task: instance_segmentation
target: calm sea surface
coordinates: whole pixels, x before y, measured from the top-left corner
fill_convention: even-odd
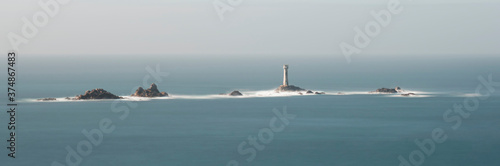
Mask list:
[[[348,65],[343,62],[308,61],[300,58],[289,62],[291,83],[307,89],[326,91],[328,95],[232,98],[217,98],[210,95],[238,90],[244,92],[265,91],[274,89],[281,83],[283,62],[278,59],[270,59],[265,61],[252,59],[207,60],[207,58],[161,59],[157,63],[140,58],[104,58],[96,62],[96,58],[65,59],[61,57],[42,58],[42,57],[20,59],[18,91],[19,104],[17,115],[17,156],[15,160],[8,158],[5,140],[1,147],[0,165],[14,166],[27,165],[50,165],[55,161],[66,166],[67,147],[76,151],[79,142],[90,140],[81,132],[99,128],[102,118],[112,123],[114,130],[109,133],[104,133],[100,144],[84,150],[90,154],[81,157],[81,165],[92,166],[181,165],[225,165],[232,159],[241,165],[286,166],[368,165],[383,166],[400,164],[400,155],[410,162],[410,154],[415,151],[424,154],[423,159],[413,156],[414,160],[422,161],[424,165],[498,165],[500,161],[500,87],[496,87],[496,92],[485,100],[478,100],[477,109],[466,118],[460,118],[462,123],[454,130],[455,120],[443,120],[443,115],[456,104],[462,104],[467,97],[477,98],[473,91],[479,85],[478,76],[487,77],[491,73],[494,81],[500,81],[499,58],[480,60],[450,60],[446,64],[442,60],[430,62],[417,61],[409,65],[393,60],[384,65],[374,64],[366,60]],[[58,102],[33,102],[36,98],[74,96],[94,88],[103,88],[115,94],[125,96],[131,94],[137,86],[143,86],[143,78],[148,75],[147,66],[155,70],[156,65],[169,74],[160,81],[152,78],[145,83],[157,82],[160,90],[170,93],[173,98],[142,101],[130,101],[131,106],[122,101],[115,106],[112,101]],[[270,128],[270,122],[276,115],[273,109],[295,115],[282,130],[263,135],[262,130]],[[418,97],[402,97],[395,95],[362,94],[379,88],[397,86],[417,92]],[[433,139],[432,134],[435,129],[442,129],[447,139],[442,143],[433,143],[433,152],[426,156],[416,142]],[[2,112],[0,138],[7,139],[7,114]],[[268,143],[260,143],[260,150],[248,143],[248,137],[267,138]],[[242,142],[247,142],[240,150],[254,149],[256,154],[250,161],[251,153],[242,153],[237,149]],[[129,110],[129,114],[122,118],[123,112],[117,112],[116,107]],[[347,95],[335,95],[340,91]],[[188,96],[182,99],[175,96]],[[454,113],[448,116],[459,116]]]

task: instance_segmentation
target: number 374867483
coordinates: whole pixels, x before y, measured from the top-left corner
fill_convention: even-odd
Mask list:
[[[15,94],[16,96],[14,85],[15,87],[16,79],[16,72],[15,68],[16,60],[16,53],[14,52],[9,52],[8,55],[8,95],[9,101],[14,102],[15,100]]]

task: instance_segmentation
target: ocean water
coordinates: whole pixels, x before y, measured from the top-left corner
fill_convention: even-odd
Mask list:
[[[401,156],[410,162],[412,152],[424,154],[423,158],[413,155],[414,163],[419,162],[423,165],[498,165],[500,152],[500,94],[500,87],[485,100],[478,100],[477,109],[466,118],[460,118],[462,123],[456,130],[452,128],[456,121],[446,120],[443,115],[456,104],[463,104],[465,99],[474,99],[487,96],[474,94],[476,87],[482,83],[477,78],[492,75],[494,81],[500,81],[499,58],[482,59],[464,58],[429,61],[416,59],[409,64],[393,60],[361,59],[351,64],[332,59],[312,60],[297,58],[283,63],[281,58],[267,59],[262,57],[214,59],[210,57],[162,58],[155,56],[109,56],[95,57],[33,56],[19,60],[18,98],[17,127],[17,159],[9,159],[5,147],[0,158],[0,165],[16,166],[21,165],[51,165],[54,161],[66,165],[67,147],[76,150],[79,142],[89,140],[81,131],[99,128],[101,119],[111,120],[114,130],[109,133],[103,133],[102,142],[90,150],[83,148],[89,155],[81,155],[80,165],[97,166],[119,165],[124,166],[147,165],[200,165],[205,166],[226,165],[233,160],[242,165],[277,166],[329,165],[376,166],[399,165]],[[160,90],[168,92],[172,97],[147,100],[128,99],[124,100],[37,102],[36,98],[53,97],[61,98],[74,96],[95,88],[103,88],[118,95],[127,96],[139,86],[147,85],[156,81]],[[327,95],[296,95],[292,94],[270,95],[269,91],[281,84],[282,64],[290,64],[290,83],[304,88],[319,91],[326,91]],[[276,115],[276,111],[294,115],[282,131],[272,132],[272,137],[262,133],[263,129],[270,128],[270,122]],[[435,149],[427,156],[415,142],[420,142],[433,138],[432,132],[441,128],[447,139],[426,148]],[[391,88],[397,86],[418,94],[413,97],[402,97],[398,95],[372,94],[367,92],[383,87]],[[259,134],[269,142],[259,144],[264,146],[259,149],[247,144],[242,149],[255,149],[255,156],[237,151],[239,145],[250,137],[259,138]],[[160,80],[143,81],[148,75],[147,67],[154,69],[158,66],[169,75]],[[240,90],[248,97],[219,97],[218,93],[227,93],[233,90]],[[2,139],[8,139],[7,130],[1,129],[0,134]],[[116,111],[118,107],[129,110],[129,114],[123,117],[123,112]],[[3,116],[0,122],[6,126],[8,118]],[[155,63],[149,60],[156,57]]]

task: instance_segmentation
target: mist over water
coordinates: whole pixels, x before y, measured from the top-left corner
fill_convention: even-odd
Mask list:
[[[74,96],[95,88],[103,88],[118,95],[130,95],[137,86],[143,86],[143,77],[148,74],[145,68],[149,66],[154,70],[158,64],[161,72],[170,73],[159,85],[160,90],[175,94],[196,95],[202,95],[226,93],[236,90],[257,91],[274,89],[282,83],[282,64],[290,64],[289,74],[290,84],[307,89],[326,91],[372,91],[381,87],[392,88],[397,86],[415,91],[472,93],[477,84],[477,76],[499,72],[500,68],[496,63],[500,61],[500,57],[479,58],[459,56],[452,58],[380,58],[373,56],[356,57],[350,65],[340,56],[313,55],[309,56],[276,56],[272,57],[250,56],[237,56],[233,57],[221,56],[205,56],[197,55],[181,57],[173,57],[157,55],[115,56],[84,56],[68,58],[64,56],[33,57],[22,59],[19,63],[19,85],[22,90],[19,95],[26,98],[47,97],[61,97]]]

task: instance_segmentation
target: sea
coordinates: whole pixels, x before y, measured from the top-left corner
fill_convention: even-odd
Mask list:
[[[406,56],[383,58],[374,55],[354,57],[349,64],[343,56],[323,55],[270,56],[252,55],[221,56],[217,55],[20,55],[17,63],[15,133],[15,158],[9,157],[10,132],[7,128],[10,118],[6,108],[7,98],[3,94],[1,98],[3,110],[0,117],[0,137],[3,141],[0,153],[0,165],[5,166],[115,166],[227,166],[231,165],[278,166],[411,166],[418,165],[441,166],[495,166],[500,164],[500,67],[500,58],[496,56]],[[102,88],[126,99],[114,100],[70,101],[63,98],[79,95],[96,88]],[[276,93],[272,91],[282,84],[284,63],[289,65],[289,83],[305,89],[327,93],[323,95],[312,95],[293,93]],[[166,91],[170,96],[159,98],[128,98],[139,87],[148,88],[151,83],[156,83],[160,91]],[[395,88],[398,86],[411,95],[369,93],[379,88]],[[232,97],[220,95],[235,90],[242,92],[244,96]],[[41,98],[57,98],[57,101],[36,101]],[[2,81],[7,83],[5,72],[2,76]]]

